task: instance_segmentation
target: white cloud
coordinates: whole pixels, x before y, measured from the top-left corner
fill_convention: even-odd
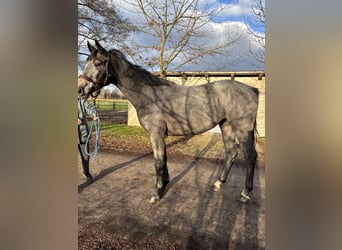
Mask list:
[[[223,23],[216,23],[212,24],[212,36],[205,41],[208,46],[216,44],[218,42],[227,42],[229,35],[234,36],[238,35],[242,37],[231,47],[229,47],[223,51],[222,55],[218,55],[214,57],[208,56],[205,59],[206,64],[202,65],[188,64],[181,69],[184,71],[236,71],[259,70],[263,69],[264,65],[253,62],[252,58],[250,55],[250,50],[255,51],[262,50],[261,46],[253,40],[250,36],[246,27],[244,23],[238,22],[227,22]],[[178,61],[181,61],[181,58],[178,58]]]
[[[257,5],[255,4],[257,4],[255,0],[238,0],[234,1],[227,1],[227,3],[222,3],[221,6],[225,6],[224,7],[223,11],[219,15],[217,20],[226,21],[230,20],[233,21],[241,21],[247,18],[247,19],[252,18],[253,20],[252,11],[252,7]],[[265,3],[265,1],[264,0],[263,1],[263,7]]]
[[[240,17],[249,13],[250,9],[243,6],[237,5],[228,4],[224,10],[222,11],[221,16],[228,17]]]

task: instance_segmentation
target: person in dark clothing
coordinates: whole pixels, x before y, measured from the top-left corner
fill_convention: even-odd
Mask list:
[[[94,180],[93,176],[90,173],[89,168],[89,164],[90,156],[85,152],[89,152],[89,144],[86,144],[86,141],[89,135],[89,130],[87,122],[87,116],[92,116],[94,121],[98,119],[96,107],[91,105],[87,99],[83,98],[78,98],[78,148],[81,158],[82,162],[83,172],[86,177],[88,182],[92,183]]]

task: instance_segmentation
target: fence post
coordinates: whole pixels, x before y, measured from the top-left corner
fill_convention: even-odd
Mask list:
[[[113,105],[113,110],[115,110],[115,102],[113,100],[113,104],[112,107]]]

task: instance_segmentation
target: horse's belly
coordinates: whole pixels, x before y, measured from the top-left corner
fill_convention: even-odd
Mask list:
[[[168,135],[191,135],[200,134],[206,131],[211,129],[217,125],[217,123],[210,119],[189,119],[191,117],[188,117],[188,119],[172,119],[171,118],[167,124],[167,131]]]

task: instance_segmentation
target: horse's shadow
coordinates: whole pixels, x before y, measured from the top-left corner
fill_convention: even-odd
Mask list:
[[[153,153],[152,151],[145,154],[141,155],[140,155],[128,161],[107,168],[101,171],[98,175],[94,177],[94,182],[98,181],[103,178],[115,171],[127,166],[135,162],[152,155]],[[185,136],[167,144],[167,147],[170,147],[176,145],[176,144],[185,142],[192,138],[194,136]],[[89,187],[92,183],[87,181],[77,186],[79,195],[85,188]],[[174,184],[174,179],[178,178],[177,182],[181,177],[178,176],[172,180],[169,184],[168,186],[171,186]],[[183,176],[187,173],[185,171],[185,173],[181,175]],[[189,167],[185,168],[190,170]]]
[[[98,175],[94,177],[94,182],[98,181],[103,178],[115,171],[120,169],[131,164],[132,163],[140,160],[153,154],[150,152],[145,154],[144,154],[134,158],[128,161],[118,164],[114,166],[109,167],[101,171]],[[92,184],[93,183],[88,182],[84,182],[78,186],[78,193],[81,193],[84,189]]]

